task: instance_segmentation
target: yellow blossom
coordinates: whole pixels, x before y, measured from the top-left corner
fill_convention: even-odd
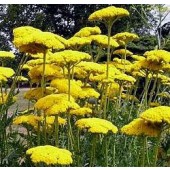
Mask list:
[[[111,20],[112,21],[116,20],[122,17],[129,16],[129,12],[125,9],[112,6],[111,6],[104,8],[96,11],[89,16],[88,20],[91,21],[102,21],[107,22]]]
[[[100,94],[92,88],[88,87],[82,87],[82,93],[80,94],[80,98],[89,98],[94,97],[95,98],[99,98]]]
[[[72,156],[71,152],[65,149],[61,149],[50,145],[46,145],[44,146],[39,146],[28,149],[26,152],[27,155],[30,155],[30,157],[33,163],[37,164],[38,163],[45,163],[47,165],[68,165],[72,163],[73,161],[71,156]]]
[[[13,124],[18,125],[22,124],[25,125],[30,125],[36,128],[38,127],[38,121],[42,120],[41,119],[40,117],[32,114],[27,115],[18,116],[13,120]]]
[[[70,113],[72,115],[82,116],[92,114],[92,109],[91,109],[87,107],[81,107],[83,108],[79,108],[75,110],[71,110]]]
[[[157,107],[151,108],[147,110],[142,113],[141,113],[140,117],[145,120],[149,121],[153,123],[160,123],[165,122],[169,124],[170,124],[170,107],[166,106],[159,106]]]
[[[39,53],[43,53],[48,49],[58,49],[56,50],[64,49],[65,47],[64,45],[55,34],[48,32],[42,32],[41,30],[34,28],[30,26],[23,26],[21,27],[15,28],[13,31],[14,36],[14,40],[13,42],[16,47],[22,52],[33,54]]]
[[[4,51],[0,51],[0,60],[3,59],[9,58],[10,59],[14,59],[15,57],[15,55],[11,52]]]
[[[27,78],[23,76],[17,76],[17,82],[28,82],[28,78]]]
[[[56,77],[63,77],[63,76],[62,72],[61,67],[54,65],[50,64],[46,64],[46,67],[44,75],[47,81],[55,78]],[[32,82],[40,82],[43,74],[43,65],[38,65],[34,67],[28,72],[29,77],[31,78]]]
[[[87,38],[83,37],[73,37],[69,39],[68,40],[68,47],[69,49],[78,50],[82,47],[86,45],[90,45],[91,44],[91,40]]]
[[[160,131],[160,129],[156,126],[155,125],[140,118],[136,118],[138,119],[134,119],[133,121],[126,125],[121,128],[121,132],[128,135],[135,135],[133,136],[143,135],[153,137],[157,137],[159,135]]]
[[[95,26],[96,27],[85,27],[83,28],[74,35],[76,37],[89,37],[91,35],[101,34],[101,31],[99,27]]]
[[[129,42],[139,39],[138,35],[137,35],[133,33],[125,32],[121,32],[123,33],[118,33],[112,37],[112,38],[118,42],[120,46],[121,45],[125,45]]]
[[[6,67],[0,67],[0,75],[6,77],[4,78],[9,78],[13,76],[15,73],[13,69]]]
[[[31,89],[27,91],[24,95],[24,98],[30,100],[37,100],[47,95],[48,95],[53,93],[57,90],[51,87],[46,87],[45,92],[44,90],[44,94],[42,94],[42,89],[40,86],[39,88]]]
[[[96,118],[81,118],[83,119],[78,119],[80,120],[76,121],[75,125],[79,127],[77,128],[84,129],[88,129],[88,132],[95,133],[101,133],[106,134],[110,131],[112,131],[112,133],[117,133],[118,130],[116,126],[111,123],[111,122],[104,119]]]
[[[84,52],[75,51],[71,50],[65,50],[61,52],[57,52],[52,55],[54,56],[51,56],[49,60],[50,60],[51,63],[55,63],[60,65],[62,66],[66,66],[64,65],[70,64],[72,65],[78,63],[83,60],[88,60],[92,57],[90,55]]]
[[[126,52],[126,57],[127,56],[130,56],[134,54],[128,50],[123,49],[119,49],[117,50],[116,50],[112,53],[114,54],[122,56],[124,56]]]
[[[104,48],[107,48],[108,44],[108,36],[104,35],[93,35],[89,37],[92,41],[93,42],[94,42],[100,46]],[[114,39],[110,39],[110,46],[111,48],[115,48],[119,46],[119,45]]]
[[[133,83],[135,83],[136,79],[131,76],[130,76],[126,74],[122,73],[123,74],[115,75],[115,80],[128,82]]]

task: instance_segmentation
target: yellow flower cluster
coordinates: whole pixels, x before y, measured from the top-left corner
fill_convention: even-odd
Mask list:
[[[126,52],[126,57],[127,56],[130,56],[134,54],[128,50],[123,49],[119,49],[117,50],[116,50],[112,53],[114,54],[122,56],[124,56]]]
[[[47,115],[46,120],[47,125],[54,125],[55,121],[55,116],[48,116]],[[66,123],[66,119],[64,119],[58,116],[58,124],[61,125],[65,125]],[[42,118],[43,118],[43,117],[42,116]]]
[[[129,16],[129,12],[126,9],[114,7],[115,6],[110,6],[105,8],[104,8],[100,10],[98,10],[91,14],[88,19],[90,21],[104,21],[108,22],[106,21],[111,20],[113,21],[118,19],[122,17]]]
[[[92,110],[90,108],[86,107],[81,107],[83,108],[79,108],[75,110],[71,110],[70,113],[72,115],[82,116],[92,114]]]
[[[14,36],[14,40],[13,42],[16,47],[22,52],[33,54],[39,53],[43,53],[48,49],[56,49],[58,50],[63,49],[65,48],[64,44],[60,41],[62,39],[58,36],[49,32],[42,32],[41,30],[34,28],[30,26],[23,26],[21,27],[15,28],[13,31]]]
[[[145,59],[145,57],[137,55],[131,55],[130,57],[134,59],[135,60],[140,61],[144,59]]]
[[[63,50],[65,51],[55,53],[51,56],[49,60],[50,60],[51,63],[55,63],[61,65],[61,66],[69,64],[75,64],[83,60],[88,60],[92,57],[90,55],[84,52],[75,51],[71,50]]]
[[[130,76],[126,74],[122,73],[123,74],[115,75],[115,80],[122,81],[130,82],[131,83],[135,83],[136,79],[131,76]]]
[[[44,110],[44,112],[45,114],[51,116],[49,115],[61,114],[59,113],[64,113],[69,109],[78,109],[79,107],[80,106],[76,103],[75,102],[73,97],[71,95],[70,97],[70,101],[68,101],[68,95],[66,94],[50,94],[52,95],[48,95],[38,100],[35,104],[35,108],[39,110]]]
[[[41,118],[35,115],[31,114],[30,115],[26,115],[18,116],[13,120],[13,124],[18,125],[22,124],[25,125],[30,125],[34,127],[35,128],[39,127],[38,126],[38,122],[42,119]]]
[[[31,57],[35,59],[43,59],[44,55],[43,53],[37,53],[35,54],[30,54]],[[47,50],[45,56],[46,54],[46,60],[48,60],[48,59],[53,53],[52,54],[51,50]]]
[[[17,77],[16,81],[19,82],[28,82],[28,78],[27,78],[23,76],[17,76]]]
[[[0,59],[3,59],[7,58],[11,59],[15,58],[15,55],[11,52],[4,51],[0,51]]]
[[[72,156],[71,152],[65,149],[61,149],[50,145],[46,145],[44,146],[39,146],[28,149],[26,152],[27,155],[31,155],[30,157],[33,163],[37,164],[38,163],[45,163],[47,165],[68,165],[72,163],[73,161],[71,156]]]
[[[62,71],[60,67],[55,65],[50,64],[46,64],[45,71],[45,73],[44,74],[47,81],[53,79],[57,77],[63,77]],[[40,82],[41,79],[43,74],[43,65],[38,65],[34,67],[28,72],[29,77],[31,78],[32,82]]]
[[[56,89],[55,89],[51,87],[46,87],[46,88],[43,94],[42,93],[42,88],[38,87],[40,88],[31,89],[27,91],[24,95],[24,98],[30,100],[38,100],[43,97],[47,95],[49,95],[53,93],[55,93]]]
[[[151,108],[147,110],[142,113],[141,113],[140,117],[143,119],[153,123],[161,123],[165,122],[169,124],[170,124],[170,107],[168,106],[160,106],[152,108]]]
[[[163,50],[151,50],[153,51],[148,51],[144,53],[144,57],[146,57],[147,61],[159,63],[163,63],[161,62],[165,63],[169,63],[170,61],[170,52]]]
[[[6,67],[0,67],[0,82],[5,82],[8,80],[6,79],[12,77],[15,73],[13,69]]]
[[[83,37],[73,37],[69,39],[68,40],[68,48],[78,50],[82,47],[86,45],[90,45],[91,44],[91,40],[89,38]]]
[[[100,46],[100,47],[107,48],[108,44],[108,36],[104,35],[93,35],[89,37],[92,41],[93,42]],[[119,46],[119,45],[114,39],[110,39],[110,46],[111,48],[115,48]]]
[[[80,120],[76,121],[75,125],[79,127],[77,128],[84,129],[88,129],[88,132],[95,133],[100,133],[107,134],[110,130],[113,133],[117,133],[118,130],[117,127],[110,122],[104,119],[96,118],[81,118],[83,119],[78,119]]]
[[[133,136],[143,135],[153,137],[157,137],[159,135],[160,131],[160,129],[158,127],[154,126],[154,124],[148,122],[140,118],[136,118],[138,119],[134,119],[133,121],[126,125],[121,128],[121,132],[128,135],[135,135]]]
[[[121,96],[122,99],[126,99],[132,101],[139,102],[139,101],[136,96],[124,93],[122,93]]]
[[[101,34],[101,31],[99,27],[95,26],[96,27],[85,27],[83,28],[73,36],[77,37],[89,37],[91,35]]]
[[[82,87],[82,92],[80,96],[80,98],[83,98],[81,99],[86,98],[91,98],[89,97],[99,98],[100,94],[96,91],[95,90],[95,89],[88,87]]]
[[[129,42],[139,39],[138,35],[137,35],[133,33],[125,32],[121,32],[123,33],[118,33],[111,38],[115,39],[119,44],[120,45],[125,45]]]

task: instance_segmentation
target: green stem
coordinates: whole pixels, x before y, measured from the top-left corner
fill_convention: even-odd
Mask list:
[[[145,136],[143,136],[142,141],[142,146],[143,144],[142,148],[142,152],[141,155],[142,153],[141,163],[141,167],[144,167],[145,165],[145,157],[146,153],[145,155],[146,151],[146,143],[147,137]]]
[[[67,68],[68,70],[68,101],[70,101],[70,97],[71,89],[71,82],[70,84],[71,72],[70,65],[69,63]]]
[[[107,135],[105,138],[105,167],[108,167],[108,146]]]
[[[96,146],[97,134],[93,134],[92,138],[93,136],[92,143],[91,155],[90,160],[90,167],[93,167],[95,165],[96,157],[95,158],[96,152]]]
[[[154,150],[153,164],[153,167],[156,167],[156,165],[158,158],[158,152],[161,139],[161,133],[160,133],[157,139],[156,144]]]
[[[109,69],[110,55],[110,44],[111,32],[112,24],[108,24],[108,42],[107,55],[107,63],[106,76],[107,80],[109,77]]]
[[[59,140],[58,134],[59,132],[59,127],[58,118],[58,114],[56,114],[55,117],[55,144],[58,148]]]

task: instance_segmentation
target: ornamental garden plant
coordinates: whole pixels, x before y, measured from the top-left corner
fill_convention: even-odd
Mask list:
[[[170,154],[169,144],[164,151],[162,147],[166,144],[170,131],[170,109],[168,101],[170,97],[168,92],[170,83],[169,73],[170,69],[170,52],[160,49],[154,49],[150,51],[146,51],[143,55],[134,54],[128,49],[128,43],[140,39],[137,34],[129,32],[122,32],[112,36],[111,28],[116,26],[116,21],[129,16],[129,12],[126,9],[110,6],[94,12],[89,16],[88,20],[94,23],[94,27],[85,27],[81,29],[74,35],[68,39],[51,32],[45,32],[30,26],[26,26],[18,27],[13,30],[13,43],[17,49],[21,52],[22,57],[17,69],[15,71],[5,65],[5,60],[9,60],[15,57],[12,52],[0,51],[0,131],[0,147],[1,151],[0,156],[0,166],[43,166],[108,167],[124,167],[133,166],[137,167],[154,166],[169,166]],[[21,82],[27,82],[30,86],[23,96],[28,102],[26,110],[17,109],[9,116],[9,109],[17,100],[17,91]],[[107,29],[107,35],[102,34],[101,28],[97,27],[98,23],[103,23]],[[12,82],[10,87],[6,85],[11,78]],[[27,71],[27,77],[22,76],[23,71]],[[106,58],[102,62],[101,58]],[[142,85],[142,91],[139,90]]]

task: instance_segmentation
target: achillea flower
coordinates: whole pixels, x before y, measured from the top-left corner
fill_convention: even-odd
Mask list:
[[[123,73],[122,74],[116,75],[115,76],[115,80],[128,82],[133,83],[135,83],[136,79],[131,76],[127,75]]]
[[[94,21],[109,22],[110,20],[113,21],[118,19],[122,17],[129,16],[129,12],[126,9],[114,7],[115,6],[110,6],[105,8],[104,8],[96,11],[89,16],[88,20],[90,21]]]
[[[88,115],[92,114],[92,109],[91,109],[87,107],[81,107],[83,108],[79,108],[75,110],[71,110],[70,113],[71,115],[75,115],[80,116]]]
[[[70,101],[68,101],[68,95],[66,94],[50,94],[52,95],[48,95],[38,100],[35,104],[35,108],[39,110],[44,110],[44,113],[49,116],[59,114],[64,113],[71,109],[78,109],[80,106],[75,102],[73,97],[71,95],[70,97]]]
[[[48,49],[58,49],[56,50],[64,49],[65,47],[63,43],[60,40],[57,35],[54,34],[49,32],[42,32],[41,30],[34,28],[30,26],[23,26],[21,27],[15,28],[13,31],[14,36],[14,40],[13,42],[16,47],[22,52],[28,53],[30,54],[43,53]]]
[[[78,119],[80,120],[76,121],[75,125],[79,128],[82,129],[86,129],[89,131],[87,132],[96,133],[100,133],[107,134],[110,130],[113,133],[117,133],[118,130],[117,127],[110,122],[104,119],[96,118],[81,118],[83,119]]]
[[[71,50],[65,50],[61,52],[57,52],[52,55],[54,56],[51,56],[49,60],[50,60],[51,63],[55,63],[59,65],[64,66],[68,64],[72,65],[75,64],[76,64],[83,60],[88,60],[92,57],[90,55],[84,52],[75,51]]]
[[[44,89],[44,94],[42,94],[42,89],[40,86],[39,88],[31,89],[27,91],[24,95],[24,98],[30,100],[38,100],[43,97],[47,95],[49,95],[53,93],[55,93],[56,89],[55,89],[51,87],[46,87],[45,91]]]
[[[94,42],[101,47],[106,48],[107,48],[108,44],[108,36],[104,35],[93,35],[89,37],[92,41],[93,42]],[[111,48],[115,48],[119,46],[119,45],[115,40],[111,39],[110,40],[110,46]]]
[[[152,137],[156,137],[161,133],[160,128],[153,124],[143,119],[139,118],[135,119],[133,121],[126,125],[121,128],[121,132],[127,135],[132,135],[136,136],[143,135]]]
[[[91,81],[100,82],[105,80],[106,78],[106,64],[102,64],[100,65],[104,68],[101,70],[105,70],[105,72],[101,74],[98,73],[93,75],[93,74],[90,75],[89,80]],[[108,79],[113,80],[114,80],[115,75],[118,75],[122,73],[115,67],[116,66],[110,65],[109,70],[109,75]]]
[[[137,55],[131,55],[130,57],[134,59],[135,60],[140,61],[144,59],[145,59],[145,57]]]
[[[101,31],[99,27],[95,26],[96,27],[85,27],[81,29],[79,29],[81,30],[77,32],[74,36],[75,37],[89,37],[91,35],[101,34]]]
[[[96,90],[90,87],[82,87],[82,93],[80,94],[80,98],[83,98],[81,99],[86,98],[91,98],[91,97],[95,98],[99,98],[100,94],[96,91],[94,91]]]
[[[17,76],[17,80],[15,81],[20,82],[28,82],[28,78],[27,78],[23,76]]]
[[[37,66],[38,65],[42,65],[43,63],[43,59],[41,58],[39,59],[33,59],[26,62],[27,65],[33,67]],[[48,59],[46,59],[46,64],[49,64]]]
[[[112,53],[114,54],[122,56],[124,56],[126,52],[126,57],[127,56],[130,56],[134,54],[128,50],[123,49],[119,49],[117,50],[116,50]]]
[[[153,51],[148,51],[144,53],[144,57],[146,57],[147,61],[158,63],[161,63],[159,64],[164,63],[169,63],[170,61],[170,52],[163,50],[151,50]]]
[[[15,73],[13,69],[6,67],[0,67],[0,75],[6,78],[8,78],[12,77]]]
[[[165,122],[169,124],[170,124],[170,107],[166,106],[160,106],[152,108],[151,108],[147,110],[142,113],[141,113],[140,117],[143,119],[153,123],[161,123]]]
[[[11,52],[4,51],[0,51],[0,60],[3,59],[14,59],[15,57],[15,55]]]
[[[112,38],[118,42],[120,46],[121,45],[125,45],[132,41],[139,39],[138,35],[137,35],[133,33],[125,32],[121,32],[123,33],[118,33],[112,37]]]
[[[131,65],[132,63],[128,60],[124,59],[114,58],[113,61],[115,63],[126,65]]]
[[[54,65],[50,64],[46,64],[46,67],[44,75],[47,81],[53,79],[57,77],[63,77],[63,76],[62,72],[61,67]],[[28,72],[29,77],[31,78],[32,82],[40,82],[43,74],[43,65],[38,65],[34,67]]]
[[[73,37],[69,39],[68,40],[68,47],[69,49],[78,50],[82,47],[86,45],[90,45],[91,44],[91,40],[87,38],[83,37]]]
[[[24,64],[22,68],[22,70],[30,71],[33,67],[34,66],[29,66],[28,64]]]
[[[27,115],[17,116],[15,119],[14,117],[13,124],[18,125],[22,124],[25,125],[30,125],[34,127],[35,128],[39,127],[38,126],[38,122],[42,119],[40,117],[32,114]]]
[[[71,156],[72,156],[71,152],[65,149],[61,149],[50,145],[47,145],[43,146],[39,146],[28,149],[26,152],[27,155],[30,155],[31,161],[36,164],[39,163],[45,163],[47,165],[68,165],[72,163],[73,161]]]
[[[60,93],[68,93],[68,79],[64,79],[64,78],[62,79],[56,79],[52,80],[50,85],[51,87],[55,87],[58,91]],[[83,92],[81,86],[83,85],[80,81],[70,80],[70,84],[71,84],[70,88],[70,92],[71,96],[73,96],[75,98],[81,97],[80,96],[82,92]]]
[[[55,121],[55,116],[48,116],[47,115],[46,120],[47,125],[54,125]],[[66,123],[66,119],[64,119],[58,116],[58,124],[61,125],[65,125]]]
[[[43,59],[44,55],[43,53],[37,53],[35,54],[30,54],[31,57],[35,59]],[[52,54],[51,50],[47,50],[46,55],[46,60],[48,60],[48,59],[53,53]]]

